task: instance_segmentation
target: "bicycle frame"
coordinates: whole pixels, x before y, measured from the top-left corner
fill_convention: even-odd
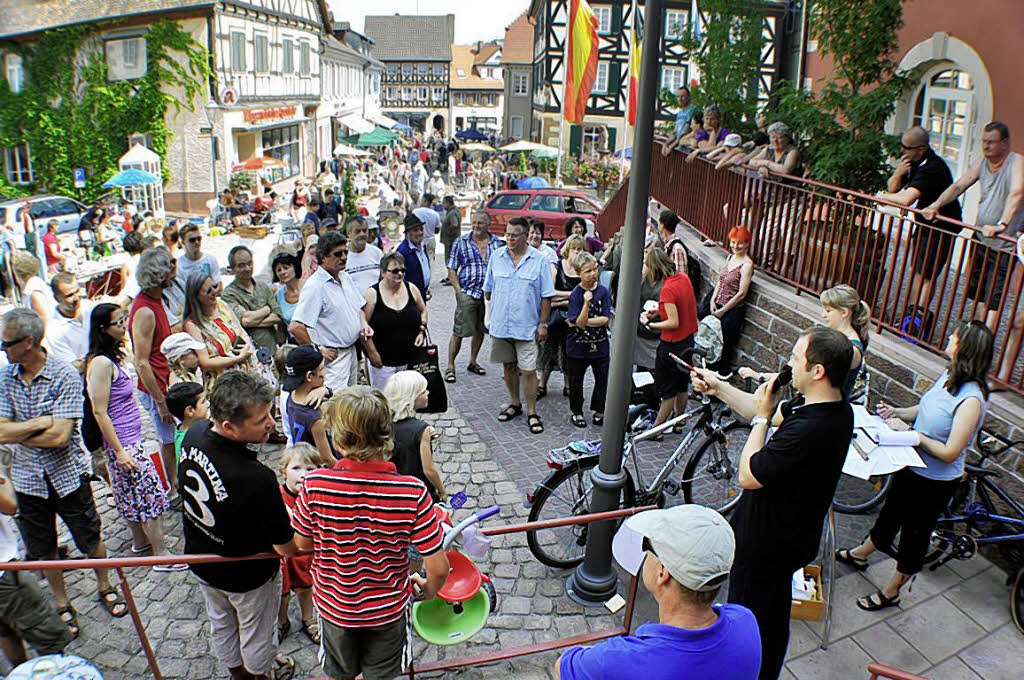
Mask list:
[[[974,541],[979,545],[990,544],[1020,540],[1024,541],[1024,519],[994,514],[986,511],[943,517],[938,520],[937,526],[943,526],[952,525],[959,522],[964,522],[970,525],[979,521],[984,522],[999,522],[1021,528],[1019,533],[978,537],[974,537]],[[985,508],[994,507],[989,492],[993,493],[1022,517],[1024,517],[1024,507],[990,479],[983,476],[977,476],[970,480],[971,489],[967,497],[971,500],[980,497]]]

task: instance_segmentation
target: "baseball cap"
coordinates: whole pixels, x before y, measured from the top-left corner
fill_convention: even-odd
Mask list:
[[[729,147],[737,147],[741,145],[742,139],[740,135],[735,133],[730,133],[732,134],[727,135],[724,141],[724,146]]]
[[[173,361],[178,359],[191,351],[205,349],[205,344],[195,339],[189,333],[183,332],[178,332],[167,336],[161,344],[160,350],[169,361]]]
[[[332,227],[338,226],[338,222],[336,219],[328,217],[320,221],[320,229],[326,229]]]
[[[634,576],[638,572],[644,560],[643,538],[648,540],[655,554],[674,579],[691,591],[711,591],[719,586],[722,579],[730,572],[735,550],[735,537],[729,524],[718,512],[700,505],[686,504],[667,509],[646,511],[627,518],[613,539],[612,552],[617,562]]]
[[[301,345],[292,349],[287,356],[285,368],[285,376],[282,382],[282,391],[291,392],[304,382],[307,373],[315,370],[324,361],[323,354],[312,345]]]
[[[410,212],[405,216],[404,223],[404,231],[408,231],[412,229],[420,228],[424,227],[424,223],[414,212]]]

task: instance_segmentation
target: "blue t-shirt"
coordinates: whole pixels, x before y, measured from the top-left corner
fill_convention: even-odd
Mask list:
[[[570,326],[566,341],[566,355],[573,358],[596,358],[609,356],[608,325],[600,327],[593,327],[581,328],[574,326]],[[593,292],[589,310],[589,317],[610,316],[611,303],[609,290],[604,286],[599,284]],[[574,322],[582,311],[584,290],[581,286],[577,285],[570,295],[568,302],[567,316],[570,321]]]
[[[287,416],[289,425],[292,431],[292,440],[297,443],[304,442],[309,444],[316,448],[316,444],[311,431],[312,425],[318,420],[322,418],[321,412],[307,405],[297,404],[289,393],[286,405]]]
[[[978,422],[980,427],[987,409],[986,399],[980,386],[975,381],[961,385],[956,395],[952,395],[944,388],[949,372],[944,370],[933,386],[921,397],[918,413],[913,426],[914,430],[929,437],[943,442],[948,440],[957,408],[968,398],[975,397],[980,401],[982,406],[981,417]],[[926,465],[925,468],[914,467],[910,468],[915,473],[929,479],[938,480],[950,480],[958,478],[963,474],[966,449],[951,463],[945,463],[918,447],[917,451]],[[977,433],[976,429],[968,441],[972,441]]]
[[[761,649],[759,630],[753,614],[742,605],[722,604],[713,606],[719,617],[710,627],[698,630],[684,629],[669,625],[648,623],[640,626],[634,636],[616,637],[590,648],[574,647],[564,654],[559,663],[560,677],[564,680],[738,680],[756,680],[760,669]]]
[[[689,132],[690,123],[697,110],[695,104],[690,104],[689,106],[682,108],[676,113],[675,120],[675,137],[678,138],[683,136]]]

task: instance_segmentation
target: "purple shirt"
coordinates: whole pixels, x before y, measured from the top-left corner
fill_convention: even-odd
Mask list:
[[[697,143],[709,140],[709,134],[706,129],[699,129],[695,135],[695,140]],[[715,143],[722,143],[731,132],[728,128],[721,128],[716,136]]]

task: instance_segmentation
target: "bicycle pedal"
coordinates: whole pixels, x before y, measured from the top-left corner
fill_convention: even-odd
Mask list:
[[[670,495],[674,496],[678,494],[680,490],[680,485],[676,482],[672,480],[665,480],[663,487],[664,492]]]

